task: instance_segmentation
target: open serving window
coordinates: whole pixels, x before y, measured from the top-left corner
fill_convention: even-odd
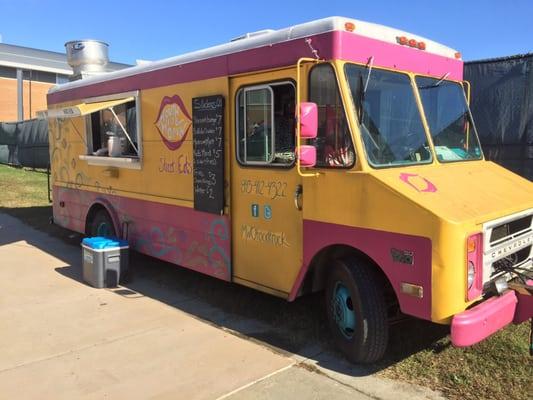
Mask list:
[[[138,98],[138,92],[131,92],[116,95],[87,99],[83,103],[48,111],[48,118],[72,118],[85,117],[87,151],[85,155],[80,155],[80,159],[86,160],[90,165],[115,166],[129,168],[140,168],[142,149],[140,115],[140,102]]]

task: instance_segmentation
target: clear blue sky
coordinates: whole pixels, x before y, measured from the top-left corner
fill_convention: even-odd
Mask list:
[[[136,59],[156,60],[221,43],[244,33],[269,28],[276,29],[328,16],[339,15],[387,25],[421,35],[461,51],[465,60],[469,60],[533,52],[533,0],[397,0],[393,1],[375,0],[323,0],[293,1],[289,0],[237,1],[165,1],[161,0],[133,1],[92,0],[88,1],[0,0],[0,34],[4,43],[64,52],[63,42],[74,39],[87,38],[102,39],[110,44],[110,58],[116,62],[134,63]]]

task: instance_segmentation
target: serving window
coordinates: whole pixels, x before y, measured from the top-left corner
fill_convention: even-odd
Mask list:
[[[140,103],[138,91],[108,96],[88,99],[81,103],[61,108],[49,110],[45,113],[46,117],[67,120],[81,117],[85,118],[86,133],[85,137],[78,133],[86,145],[86,154],[81,154],[79,158],[85,160],[91,165],[114,166],[137,169],[141,168],[140,163],[142,152],[142,138],[140,118]]]
[[[138,101],[136,97],[129,97],[127,98],[110,101],[110,104],[102,104],[104,107],[85,116],[86,120],[87,144],[87,155],[105,157],[119,157],[139,158],[141,155],[140,149]]]

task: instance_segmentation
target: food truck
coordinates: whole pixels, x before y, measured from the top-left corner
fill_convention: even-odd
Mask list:
[[[533,313],[529,291],[533,238],[533,183],[491,162],[485,161],[468,105],[468,84],[462,81],[463,63],[459,52],[428,39],[396,29],[343,17],[332,17],[282,29],[248,33],[225,44],[59,85],[49,90],[48,104],[54,223],[90,236],[105,235],[127,239],[134,250],[220,279],[244,285],[291,301],[309,292],[324,291],[327,317],[336,346],[353,362],[369,363],[381,359],[387,347],[390,324],[403,314],[451,326],[452,344],[465,347],[479,342],[510,323],[528,320]]]

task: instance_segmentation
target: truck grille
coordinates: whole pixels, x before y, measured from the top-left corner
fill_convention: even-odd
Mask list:
[[[483,281],[485,284],[497,277],[508,274],[509,279],[511,276],[510,271],[517,268],[524,272],[532,269],[533,261],[533,208],[526,211],[486,223],[483,227],[484,235],[483,274]]]
[[[490,244],[493,246],[503,243],[512,239],[528,233],[532,231],[532,224],[531,224],[533,216],[530,215],[511,221],[504,223],[493,228],[490,237]]]
[[[531,246],[529,246],[507,256],[492,263],[492,267],[493,271],[492,276],[496,275],[502,272],[509,272],[510,268],[520,267],[522,264],[527,262],[529,257],[531,253]]]

